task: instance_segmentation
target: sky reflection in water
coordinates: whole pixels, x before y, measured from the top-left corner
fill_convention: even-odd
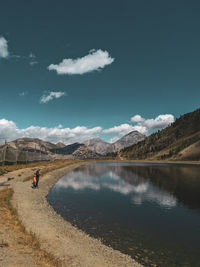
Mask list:
[[[176,198],[171,195],[163,190],[161,190],[150,184],[150,182],[145,182],[143,178],[136,174],[132,174],[132,182],[137,181],[135,185],[129,183],[125,181],[116,173],[112,171],[108,170],[109,171],[103,173],[102,176],[98,177],[93,176],[90,174],[83,173],[82,171],[76,171],[72,172],[57,182],[56,187],[59,190],[60,187],[65,188],[71,188],[75,190],[82,190],[87,189],[100,190],[106,188],[124,195],[130,195],[131,199],[134,204],[141,205],[145,201],[149,201],[154,202],[158,204],[167,208],[171,208],[176,206]]]
[[[70,222],[94,237],[101,238],[102,242],[114,248],[130,255],[146,266],[150,266],[155,263],[159,266],[166,267],[188,266],[199,267],[200,257],[199,253],[200,235],[200,168],[196,166],[161,164],[121,163],[93,163],[78,168],[60,179],[48,194],[47,198],[49,202],[57,212]]]

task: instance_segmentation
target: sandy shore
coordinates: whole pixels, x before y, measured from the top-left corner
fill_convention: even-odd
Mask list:
[[[40,178],[39,189],[31,189],[31,181],[23,182],[22,180],[13,183],[14,194],[12,203],[17,209],[19,218],[27,231],[33,233],[37,238],[41,244],[41,248],[50,253],[62,262],[61,266],[104,267],[111,267],[134,266],[136,267],[143,266],[134,261],[131,257],[104,245],[100,241],[89,236],[82,231],[74,227],[68,222],[63,219],[60,215],[58,215],[48,203],[46,197],[50,189],[63,175],[84,163],[79,163],[50,172]]]

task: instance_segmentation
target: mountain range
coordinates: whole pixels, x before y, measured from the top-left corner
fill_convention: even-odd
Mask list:
[[[104,155],[111,153],[117,152],[126,147],[128,147],[141,141],[145,139],[146,136],[142,134],[137,131],[132,131],[115,142],[114,143],[110,143],[106,142],[99,138],[97,138],[91,139],[83,143],[87,146],[93,151],[99,154]]]
[[[36,138],[20,138],[0,146],[0,150],[6,148],[8,161],[12,161],[12,159],[16,160],[16,151],[18,151],[18,154],[24,152],[28,153],[28,156],[23,154],[23,158],[31,158],[35,160],[37,157],[42,160],[63,159],[86,159],[88,158],[93,159],[100,158],[105,155],[109,153],[118,152],[122,148],[127,147],[140,141],[144,140],[145,136],[136,131],[133,131],[123,137],[114,143],[110,143],[106,142],[99,138],[95,138],[90,140],[85,141],[83,144],[79,143],[75,143],[68,145],[66,145],[60,142],[56,144]]]

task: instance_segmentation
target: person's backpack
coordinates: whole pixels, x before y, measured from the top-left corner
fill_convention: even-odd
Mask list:
[[[36,184],[36,176],[34,176],[33,179],[33,185],[35,188]]]

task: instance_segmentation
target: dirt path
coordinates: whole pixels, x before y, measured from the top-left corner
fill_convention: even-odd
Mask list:
[[[22,266],[22,264],[33,267],[38,266],[35,261],[31,254],[33,254],[33,252],[31,248],[25,245],[25,246],[22,244],[26,243],[25,237],[20,230],[20,226],[18,225],[17,220],[14,219],[9,209],[7,209],[6,205],[7,204],[3,205],[4,201],[1,201],[1,207],[0,210],[1,215],[0,226],[0,266]],[[8,192],[4,191],[6,192],[1,192],[0,197],[1,200],[4,198],[8,197]]]
[[[18,217],[24,226],[27,232],[31,232],[35,239],[40,242],[35,246],[40,246],[39,253],[25,242],[22,238],[23,228],[19,236],[17,236],[18,230],[6,223],[5,228],[1,228],[0,235],[0,239],[5,245],[1,248],[0,242],[0,266],[57,266],[104,267],[112,267],[133,266],[137,267],[141,266],[128,256],[102,244],[99,240],[92,238],[74,227],[55,212],[46,200],[46,196],[49,190],[61,176],[81,164],[79,163],[48,173],[40,178],[39,189],[31,189],[31,181],[23,182],[26,177],[33,173],[33,169],[18,170],[3,177],[14,178],[9,182],[14,191],[12,203],[15,207],[18,213]],[[54,261],[48,260],[48,255],[53,255]],[[24,233],[24,239],[28,235]],[[0,224],[3,225],[3,219]]]
[[[56,261],[52,260],[46,252],[41,250],[38,241],[31,235],[27,233],[24,228],[21,224],[19,220],[16,212],[10,204],[10,199],[12,196],[13,192],[12,188],[15,183],[20,182],[24,179],[32,174],[35,168],[28,168],[26,169],[14,171],[3,176],[0,176],[0,236],[0,266],[2,267],[27,266],[31,267],[44,266],[56,266]]]

